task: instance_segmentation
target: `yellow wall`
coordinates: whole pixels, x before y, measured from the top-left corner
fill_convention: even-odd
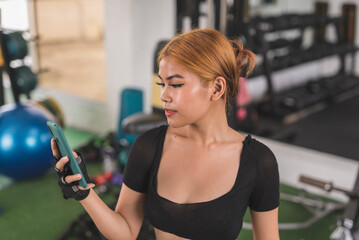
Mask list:
[[[161,87],[156,84],[156,83],[160,81],[159,77],[158,77],[157,73],[154,73],[152,79],[152,94],[151,92],[152,98],[152,107],[153,107],[157,108],[162,109],[162,103],[160,99],[161,89]]]
[[[73,40],[100,40],[103,38],[104,28],[104,0],[42,0],[40,1],[36,1],[37,14],[38,32],[41,42],[59,42]]]

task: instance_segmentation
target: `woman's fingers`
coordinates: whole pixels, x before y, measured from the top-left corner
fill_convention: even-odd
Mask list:
[[[81,175],[80,174],[77,174],[73,175],[69,175],[65,177],[65,182],[69,184],[73,182],[78,181],[81,179]]]
[[[65,182],[69,184],[73,182],[78,181],[81,179],[81,174],[76,174],[74,175],[70,175],[65,177]],[[91,183],[88,183],[86,188],[84,188],[81,186],[76,186],[81,190],[87,190],[92,188],[95,187],[95,184]]]
[[[65,165],[69,160],[69,159],[67,156],[62,158],[56,163],[55,167],[61,172],[63,171]]]
[[[57,145],[56,141],[52,138],[51,141],[51,147],[53,155],[54,156],[58,158],[61,156],[60,152]],[[78,154],[76,152],[72,151],[73,154],[76,159],[78,156]]]
[[[64,167],[69,161],[69,157],[67,156],[60,158],[60,160],[56,163],[55,167],[59,172],[63,171]],[[77,174],[73,175],[69,175],[64,178],[64,181],[68,184],[73,183],[71,182],[79,181],[81,178],[81,174]],[[54,156],[58,157],[61,156],[56,142],[53,138],[51,141],[51,148]],[[79,186],[77,187],[81,190],[87,190],[92,188],[95,187],[95,184],[91,183],[90,182],[86,188]],[[73,154],[76,159],[78,156],[78,154],[76,152],[72,151]]]
[[[53,156],[58,157],[60,157],[61,156],[56,142],[52,137],[51,142],[51,147],[53,155]]]

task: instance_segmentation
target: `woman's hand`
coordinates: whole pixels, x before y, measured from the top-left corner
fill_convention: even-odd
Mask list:
[[[84,162],[79,153],[73,152],[74,156],[78,162],[83,175],[88,185],[86,188],[84,188],[78,185],[78,180],[82,178],[81,174],[77,174],[73,175],[68,163],[70,158],[66,156],[61,158],[60,157],[60,153],[56,142],[53,138],[51,141],[51,146],[53,155],[56,162],[55,169],[58,176],[58,183],[65,199],[70,198],[74,198],[79,201],[85,199],[89,195],[90,189],[96,186],[92,183],[89,183],[90,179],[88,176],[86,167]]]

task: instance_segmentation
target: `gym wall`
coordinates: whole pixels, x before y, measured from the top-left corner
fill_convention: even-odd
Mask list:
[[[39,42],[44,43],[48,43],[79,40],[92,41],[101,40],[103,36],[104,16],[104,0],[93,0],[89,1],[85,0],[70,0],[64,1],[42,0],[36,2],[37,13],[38,33],[41,37]]]
[[[116,126],[118,111],[119,94],[122,89],[129,86],[141,88],[144,92],[145,111],[149,112],[151,108],[151,98],[153,63],[153,54],[157,42],[163,39],[168,39],[174,36],[175,32],[175,0],[136,0],[138,1],[125,0],[121,1],[115,0],[106,1],[105,12],[105,21],[106,25],[105,34],[106,62],[107,84],[107,105],[112,127]]]

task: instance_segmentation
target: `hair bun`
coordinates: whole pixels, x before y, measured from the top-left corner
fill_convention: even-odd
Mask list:
[[[238,71],[240,77],[247,77],[252,71],[255,65],[255,55],[252,51],[245,49],[244,48],[242,43],[238,40],[231,40],[232,45],[234,49],[235,56],[236,56]]]

